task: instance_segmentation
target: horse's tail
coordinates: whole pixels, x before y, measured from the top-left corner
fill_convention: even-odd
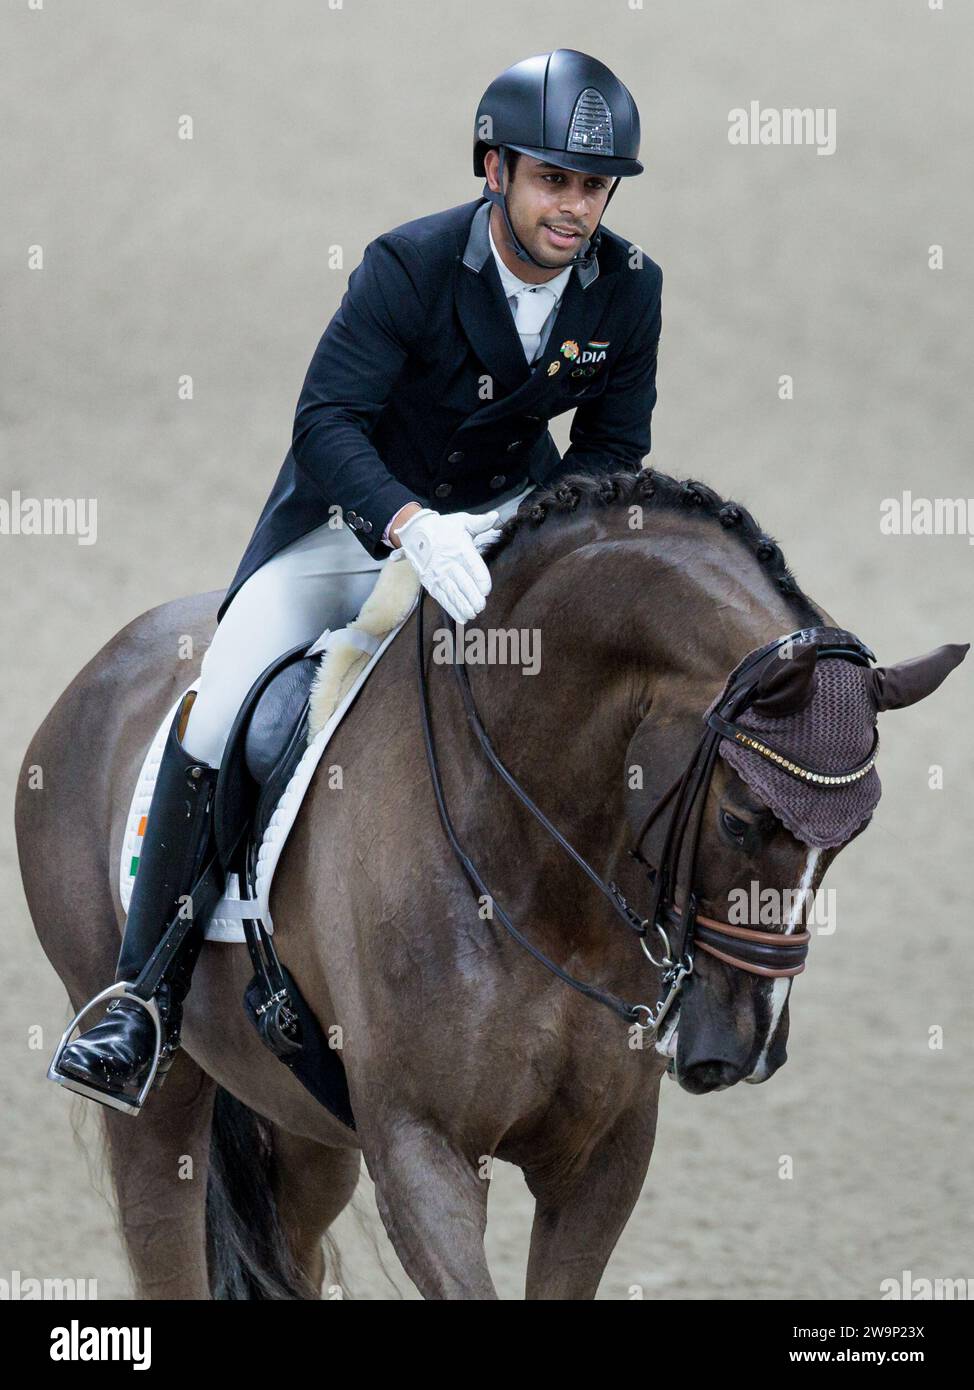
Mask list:
[[[214,1107],[206,1204],[208,1279],[212,1298],[222,1300],[303,1300],[319,1298],[292,1257],[278,1214],[272,1187],[273,1142],[271,1125],[221,1087],[217,1087]]]

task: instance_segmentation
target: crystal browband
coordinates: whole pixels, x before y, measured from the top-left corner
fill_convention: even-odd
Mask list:
[[[874,728],[872,746],[865,760],[851,769],[838,773],[802,767],[787,753],[760,739],[750,730],[711,714],[708,719],[709,725],[735,742],[760,754],[789,774],[801,780],[821,785],[844,785],[857,781],[866,775],[875,763],[879,741],[878,728]]]

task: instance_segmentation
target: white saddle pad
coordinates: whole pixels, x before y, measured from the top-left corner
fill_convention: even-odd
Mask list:
[[[243,919],[260,918],[269,932],[274,931],[269,905],[271,886],[280,855],[325,748],[372,671],[415,607],[420,584],[410,563],[397,563],[400,551],[382,568],[375,588],[356,619],[345,628],[323,632],[306,654],[323,653],[312,689],[308,745],[270,819],[259,849],[254,899],[242,895],[237,875],[231,875],[204,934],[207,940],[244,942]],[[138,777],[129,810],[120,861],[119,889],[123,908],[128,910],[157,772],[171,724],[183,694],[164,717],[149,748]],[[198,689],[199,679],[186,689]]]

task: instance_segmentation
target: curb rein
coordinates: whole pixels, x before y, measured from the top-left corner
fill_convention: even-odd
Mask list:
[[[425,656],[424,595],[421,591],[417,608],[417,661],[423,741],[440,819],[457,861],[474,890],[491,901],[494,913],[510,936],[550,972],[579,993],[602,1004],[644,1032],[657,1033],[692,970],[694,946],[745,972],[771,978],[792,977],[804,970],[810,938],[808,930],[789,934],[728,924],[699,914],[693,885],[706,801],[721,739],[745,734],[732,723],[750,704],[763,667],[788,643],[815,645],[818,657],[841,657],[866,667],[876,656],[851,632],[825,625],[801,629],[778,638],[749,654],[737,669],[732,684],[706,722],[706,728],[682,773],[649,811],[628,854],[645,868],[652,887],[651,914],[644,919],[628,902],[615,882],[603,880],[542,812],[496,754],[478,712],[465,666],[457,660],[457,624],[440,608],[443,621],[451,625],[454,638],[452,663],[467,719],[488,761],[529,813],[588,877],[626,927],[636,933],[646,958],[660,973],[660,995],[654,1011],[648,1004],[633,1004],[567,973],[526,938],[496,900],[459,840],[447,808],[433,737]],[[672,801],[659,869],[645,859],[640,849],[649,829]],[[687,873],[690,890],[683,908],[675,901],[679,866],[691,819],[692,827]],[[827,780],[827,774],[801,769],[770,748],[766,754],[785,770],[804,779]],[[855,781],[872,767],[878,742],[875,736],[871,753],[861,764],[840,776]],[[657,961],[646,943],[651,929],[661,937],[665,954]],[[666,929],[676,924],[676,952]]]

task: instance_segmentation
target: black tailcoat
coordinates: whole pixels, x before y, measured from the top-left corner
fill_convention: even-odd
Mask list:
[[[468,509],[520,484],[547,483],[570,469],[638,468],[650,449],[660,328],[661,269],[649,257],[604,227],[596,265],[573,268],[543,355],[533,368],[528,366],[488,241],[489,202],[482,199],[399,226],[371,242],[313,356],[298,403],[291,447],[220,610],[220,615],[241,584],[281,548],[340,514],[372,557],[388,553],[380,538],[391,516],[412,500],[445,512]],[[560,458],[547,421],[576,407],[569,450]]]

